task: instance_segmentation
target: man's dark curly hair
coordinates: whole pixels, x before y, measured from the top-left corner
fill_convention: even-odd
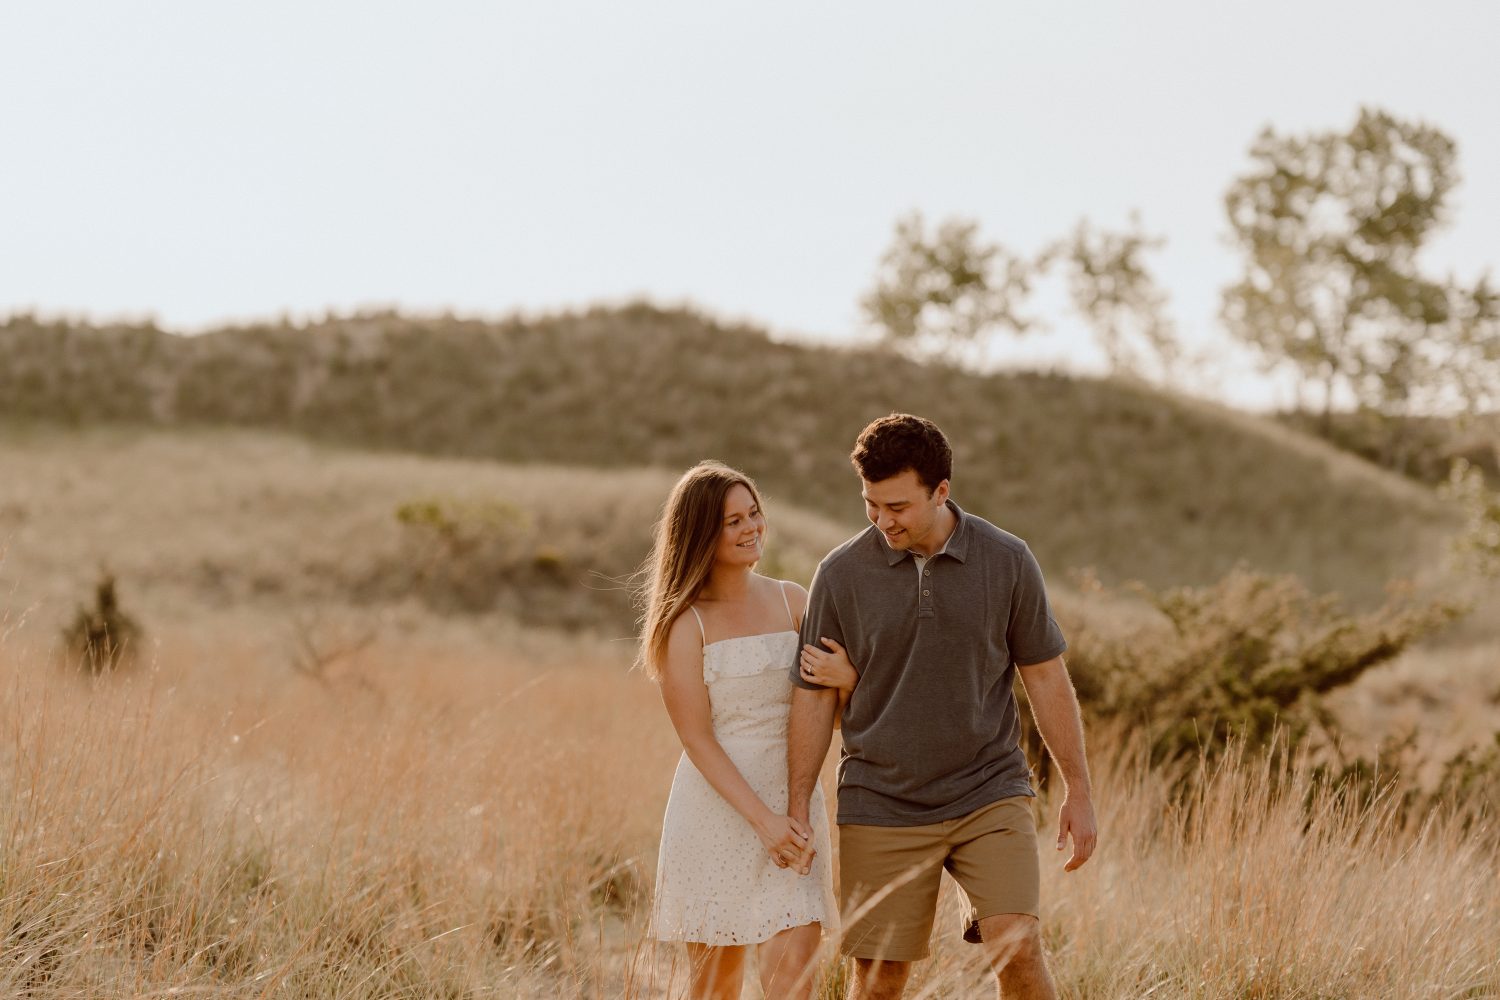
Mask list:
[[[899,475],[908,469],[912,469],[929,494],[944,480],[951,478],[952,460],[951,447],[940,429],[929,420],[906,413],[893,413],[867,425],[860,434],[850,457],[855,469],[864,482],[879,482]]]

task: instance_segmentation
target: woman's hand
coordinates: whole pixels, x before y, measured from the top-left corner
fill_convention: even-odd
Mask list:
[[[777,866],[783,868],[810,862],[815,852],[811,845],[812,832],[807,825],[790,816],[778,815],[768,811],[754,826],[757,835]]]
[[[832,640],[820,636],[820,641],[829,650],[822,650],[811,644],[803,646],[800,656],[800,675],[805,680],[823,687],[852,692],[859,679],[859,673],[850,661],[844,647]]]

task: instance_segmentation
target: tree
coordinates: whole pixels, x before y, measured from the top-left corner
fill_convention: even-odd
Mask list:
[[[1437,128],[1403,121],[1379,110],[1363,109],[1350,131],[1284,137],[1267,128],[1251,147],[1252,169],[1233,183],[1224,200],[1234,239],[1245,255],[1245,276],[1224,293],[1222,314],[1232,333],[1260,350],[1272,365],[1292,364],[1307,382],[1321,385],[1325,431],[1339,390],[1348,390],[1359,403],[1391,416],[1409,413],[1425,397],[1449,391],[1436,384],[1448,376],[1436,362],[1462,326],[1454,322],[1454,305],[1476,293],[1422,276],[1417,267],[1418,252],[1447,218],[1447,198],[1456,182],[1454,142]]]
[[[1450,478],[1444,489],[1444,495],[1457,502],[1464,512],[1466,521],[1465,529],[1451,542],[1454,554],[1483,577],[1500,577],[1500,493],[1488,490],[1481,472],[1463,459],[1458,459],[1451,467]]]
[[[1020,310],[1030,292],[1035,269],[1028,261],[980,238],[977,222],[956,218],[945,220],[930,237],[920,212],[915,212],[897,221],[893,242],[882,259],[874,288],[860,300],[866,318],[881,331],[888,342],[949,351],[975,341],[983,333],[997,328],[1020,334],[1028,332],[1036,322],[1021,315]]]
[[[1500,295],[1491,289],[1488,278],[1484,275],[1472,289],[1451,288],[1448,326],[1442,336],[1433,338],[1425,346],[1429,369],[1444,376],[1433,387],[1443,396],[1427,402],[1429,407],[1459,405],[1465,414],[1474,415],[1500,410]]]
[[[1071,236],[1054,246],[1044,259],[1061,258],[1066,269],[1070,296],[1074,307],[1092,329],[1113,371],[1144,375],[1152,366],[1164,377],[1171,377],[1181,356],[1174,325],[1166,313],[1167,298],[1146,267],[1142,255],[1165,245],[1165,239],[1149,237],[1142,230],[1138,215],[1131,218],[1131,230],[1117,233],[1093,227],[1081,220]]]

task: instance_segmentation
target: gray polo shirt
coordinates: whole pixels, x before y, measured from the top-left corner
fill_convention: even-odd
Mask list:
[[[893,551],[873,525],[826,556],[815,574],[801,633],[804,644],[828,637],[843,644],[861,675],[842,719],[843,751],[839,768],[838,823],[890,826],[923,825],[961,816],[1004,797],[1034,794],[1020,738],[1018,712],[1012,686],[1016,665],[1040,663],[1064,653],[1067,645],[1052,615],[1039,566],[1025,542],[948,501],[958,523],[943,552],[931,558],[917,575],[910,552]],[[790,679],[801,688],[818,688],[802,679],[794,663]]]

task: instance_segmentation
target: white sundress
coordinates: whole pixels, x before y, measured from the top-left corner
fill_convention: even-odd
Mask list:
[[[816,854],[808,876],[777,867],[748,822],[716,792],[684,753],[677,766],[664,819],[650,932],[658,940],[695,942],[717,946],[763,943],[781,931],[817,921],[829,932],[836,932],[838,911],[832,890],[830,838],[820,782],[816,785],[809,812]],[[756,794],[776,813],[787,812],[787,728],[792,689],[789,672],[799,652],[799,633],[789,630],[704,643],[703,676],[709,691],[714,735]]]

